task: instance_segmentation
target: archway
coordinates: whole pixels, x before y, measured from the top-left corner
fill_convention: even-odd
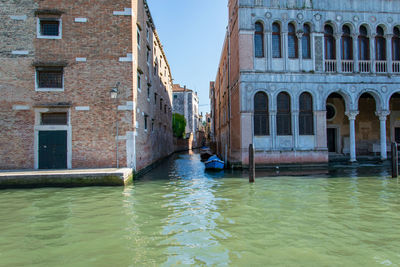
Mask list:
[[[326,107],[327,115],[326,113],[327,125],[327,144],[330,160],[334,157],[339,154],[348,153],[349,145],[346,146],[346,136],[348,142],[349,130],[349,123],[347,118],[345,114],[346,110],[346,104],[345,100],[341,94],[334,92],[329,95],[326,102]]]
[[[358,107],[359,113],[355,121],[356,152],[356,154],[362,156],[375,155],[381,153],[380,140],[380,123],[379,118],[376,114],[377,108],[377,102],[372,94],[368,93],[363,93],[358,100]]]
[[[390,114],[390,118],[389,129],[390,129],[389,134],[390,135],[388,139],[392,142],[397,141],[395,142],[400,143],[400,92],[397,92],[391,96],[389,103]]]

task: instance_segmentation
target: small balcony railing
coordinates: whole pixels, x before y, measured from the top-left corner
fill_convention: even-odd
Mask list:
[[[400,73],[400,61],[393,61],[393,73]]]
[[[325,60],[325,71],[328,72],[336,72],[337,68],[337,61],[335,60]]]
[[[354,64],[353,60],[342,60],[342,72],[347,73],[352,73],[354,70]]]
[[[359,63],[359,69],[360,73],[367,73],[371,72],[371,62],[368,60],[360,60]]]
[[[376,61],[376,72],[379,73],[386,73],[387,71],[387,62],[385,61]]]

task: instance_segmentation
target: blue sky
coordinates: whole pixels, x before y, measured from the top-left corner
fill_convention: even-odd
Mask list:
[[[215,79],[227,25],[227,0],[148,0],[149,7],[168,60],[173,75],[174,83],[178,83],[198,92],[200,101],[200,111],[204,114],[209,111],[209,82]]]

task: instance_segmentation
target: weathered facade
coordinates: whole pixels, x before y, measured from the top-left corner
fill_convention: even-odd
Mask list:
[[[187,123],[185,132],[188,134],[192,133],[194,136],[194,141],[196,141],[196,134],[199,129],[199,122],[200,118],[199,113],[199,99],[196,93],[191,90],[186,88],[186,86],[182,87],[178,84],[173,84],[173,112],[179,114],[184,115]]]
[[[258,165],[325,163],[332,157],[347,155],[353,163],[359,156],[380,154],[382,160],[386,159],[390,142],[400,138],[400,1],[373,0],[359,1],[230,0],[228,29],[215,82],[210,87],[214,132],[218,153],[233,164],[248,165],[248,144],[254,144],[256,151],[255,159]]]
[[[104,167],[129,167],[138,171],[172,152],[173,146],[171,126],[172,88],[171,72],[145,0],[132,1],[122,0],[109,2],[99,1],[66,1],[30,0],[16,1],[12,0],[0,2],[0,33],[0,56],[1,60],[0,73],[0,169],[99,168]],[[111,91],[117,94],[115,99],[111,98]]]

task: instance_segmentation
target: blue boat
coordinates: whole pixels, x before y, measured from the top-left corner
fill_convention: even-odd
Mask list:
[[[207,170],[223,170],[224,168],[224,162],[215,155],[213,155],[205,162],[205,166]]]

